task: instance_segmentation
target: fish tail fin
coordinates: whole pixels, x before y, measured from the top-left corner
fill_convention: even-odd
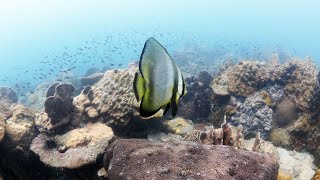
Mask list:
[[[142,98],[146,91],[146,83],[144,79],[139,71],[138,70],[135,74],[134,80],[133,83],[133,87],[135,96],[138,102],[142,100]]]

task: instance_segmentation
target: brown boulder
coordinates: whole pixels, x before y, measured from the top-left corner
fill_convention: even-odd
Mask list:
[[[278,170],[279,166],[276,158],[268,154],[264,154],[255,152],[234,149],[233,147],[220,145],[203,145],[191,142],[186,142],[181,144],[165,143],[158,142],[139,139],[117,140],[108,149],[105,158],[106,161],[105,168],[108,169],[108,177],[110,180],[117,179],[201,179],[217,179],[221,180],[228,179],[269,179],[267,180],[277,179]]]

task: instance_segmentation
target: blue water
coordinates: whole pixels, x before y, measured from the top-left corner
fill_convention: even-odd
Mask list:
[[[107,1],[97,0],[84,0],[18,1],[0,0],[0,86],[12,86],[30,83],[26,89],[31,91],[37,84],[47,81],[54,81],[64,75],[64,71],[67,71],[67,75],[81,77],[90,67],[103,68],[116,68],[127,67],[128,63],[133,61],[138,60],[145,41],[148,37],[153,36],[166,47],[173,56],[179,56],[182,61],[178,64],[183,64],[184,55],[191,59],[202,60],[208,63],[214,63],[227,57],[266,60],[274,52],[287,55],[301,57],[310,56],[320,65],[319,35],[320,29],[319,12],[320,2],[315,0],[285,0],[281,1],[271,0],[239,0],[235,1],[227,0],[223,1],[213,0],[178,0],[174,1],[166,0],[111,0]]]

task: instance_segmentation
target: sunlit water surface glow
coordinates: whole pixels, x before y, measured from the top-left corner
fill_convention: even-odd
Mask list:
[[[229,1],[205,0],[183,0],[170,1],[166,0],[120,0],[100,1],[96,0],[42,1],[18,1],[0,0],[0,86],[8,86],[12,87],[21,94],[25,91],[32,91],[37,84],[47,81],[54,81],[62,76],[83,76],[87,69],[93,67],[105,69],[127,67],[128,63],[139,59],[144,42],[148,37],[153,36],[165,46],[172,55],[178,59],[195,59],[195,62],[205,61],[209,63],[214,63],[228,57],[266,60],[272,52],[278,52],[286,55],[303,57],[310,56],[319,64],[320,60],[320,40],[319,1],[264,0],[260,1],[250,0]],[[189,62],[178,61],[179,65]],[[25,90],[19,87],[25,85]]]

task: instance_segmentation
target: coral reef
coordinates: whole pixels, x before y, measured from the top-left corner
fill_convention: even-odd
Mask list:
[[[117,140],[109,147],[107,151],[105,167],[108,171],[108,177],[110,180],[117,179],[206,179],[215,177],[221,179],[276,179],[279,167],[276,159],[271,155],[233,149],[233,147],[217,145],[218,146],[203,145],[187,142],[180,144],[163,143],[139,139],[129,139],[127,140]]]
[[[217,76],[211,84],[213,91],[217,92],[221,92],[221,94],[227,94],[231,93],[233,95],[247,96],[271,83],[278,84],[284,84],[284,88],[286,93],[290,98],[294,99],[298,107],[303,110],[308,109],[311,100],[316,88],[319,86],[317,79],[317,70],[311,59],[302,60],[300,59],[293,59],[281,65],[274,65],[256,61],[242,61],[224,71],[221,75]]]
[[[17,104],[18,105],[13,105],[13,107],[11,107],[12,115],[9,119],[6,120],[5,127],[6,133],[2,143],[6,145],[4,146],[9,149],[18,149],[27,152],[29,149],[30,144],[32,140],[37,134],[36,128],[34,122],[35,116],[33,112],[25,107],[21,105]]]
[[[4,118],[0,116],[0,142],[1,142],[5,134],[5,119]]]
[[[98,156],[102,154],[108,145],[109,141],[113,138],[113,132],[111,128],[103,124],[99,123],[89,124],[82,128],[72,130],[62,135],[58,135],[54,137],[49,137],[44,134],[38,135],[32,142],[30,149],[39,156],[41,161],[50,167],[67,168],[71,169],[78,168],[85,165],[95,162]]]

